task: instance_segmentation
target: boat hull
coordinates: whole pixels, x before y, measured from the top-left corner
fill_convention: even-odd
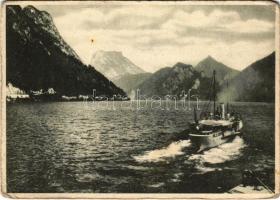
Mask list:
[[[236,136],[241,134],[240,132],[230,131],[226,131],[224,132],[220,131],[208,135],[192,134],[189,135],[192,144],[197,150],[198,148],[197,152],[200,152],[204,150],[219,146],[220,145],[230,141]]]

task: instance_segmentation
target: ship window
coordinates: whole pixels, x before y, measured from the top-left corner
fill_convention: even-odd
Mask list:
[[[213,127],[205,125],[201,125],[200,128],[201,131],[212,131],[213,129]]]

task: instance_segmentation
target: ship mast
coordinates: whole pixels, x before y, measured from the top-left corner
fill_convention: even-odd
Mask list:
[[[229,95],[227,95],[227,105],[226,112],[229,113]],[[228,80],[227,82],[227,91],[228,89]]]
[[[213,74],[213,114],[215,117],[216,107],[216,87],[215,89],[216,84],[215,75],[216,75],[216,71],[214,69]]]

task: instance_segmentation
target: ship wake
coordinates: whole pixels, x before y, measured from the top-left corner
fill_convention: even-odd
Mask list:
[[[236,137],[232,142],[226,143],[214,148],[208,150],[203,152],[202,154],[194,154],[188,157],[188,160],[194,162],[196,166],[196,169],[201,172],[207,172],[216,170],[220,169],[216,167],[217,165],[225,162],[234,160],[238,158],[242,155],[242,149],[247,146],[246,145],[243,139],[239,137]]]
[[[173,142],[166,147],[165,148],[148,151],[143,154],[144,155],[134,156],[134,159],[138,162],[160,162],[165,161],[170,158],[173,158],[177,156],[182,155],[186,152],[182,151],[187,147],[191,146],[191,144],[190,140],[182,140],[174,142]]]

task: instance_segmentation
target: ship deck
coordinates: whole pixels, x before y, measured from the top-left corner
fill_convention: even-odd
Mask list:
[[[246,186],[246,187],[242,185],[239,185],[235,187],[228,191],[228,193],[235,194],[235,193],[246,194],[252,193],[256,194],[260,194],[267,193],[273,194],[273,192],[265,187],[263,186],[255,186],[257,187],[251,186]]]

